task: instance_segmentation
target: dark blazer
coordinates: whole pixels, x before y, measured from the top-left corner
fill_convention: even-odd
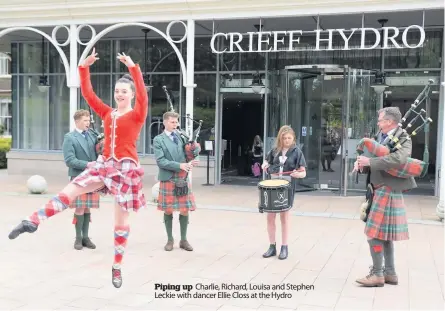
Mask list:
[[[84,171],[87,166],[88,162],[96,161],[98,156],[96,152],[95,146],[97,142],[97,138],[89,132],[86,138],[76,130],[75,131],[70,132],[65,135],[62,148],[64,156],[64,160],[66,164],[69,169],[67,174],[71,177],[75,177]]]

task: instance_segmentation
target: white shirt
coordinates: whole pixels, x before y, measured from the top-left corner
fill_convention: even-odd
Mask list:
[[[75,130],[79,133],[83,135],[83,131],[79,129],[76,127]]]

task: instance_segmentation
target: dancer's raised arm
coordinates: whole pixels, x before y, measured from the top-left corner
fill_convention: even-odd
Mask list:
[[[112,109],[111,107],[103,103],[103,101],[96,95],[94,91],[91,83],[89,67],[98,59],[97,54],[94,47],[92,54],[86,58],[82,65],[79,66],[80,83],[82,96],[84,97],[87,103],[102,120],[108,112],[109,113]]]
[[[139,65],[135,65],[130,56],[125,55],[125,53],[119,54],[117,58],[124,64],[126,65],[133,79],[135,88],[136,95],[134,109],[134,114],[136,121],[144,122],[147,116],[148,112],[148,99],[147,92],[145,88],[143,77]]]

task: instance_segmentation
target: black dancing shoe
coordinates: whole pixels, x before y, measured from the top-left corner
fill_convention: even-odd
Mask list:
[[[112,283],[116,288],[120,288],[122,284],[122,278],[121,271],[120,269],[116,269],[112,268]]]
[[[32,233],[36,231],[38,227],[38,225],[33,223],[33,222],[27,220],[23,220],[20,224],[15,227],[10,233],[8,237],[12,240],[13,239],[17,238],[20,234],[25,233],[25,232]]]
[[[287,258],[288,256],[288,246],[286,245],[282,245],[281,248],[281,250],[278,258],[281,260],[283,260]]]
[[[276,251],[276,244],[270,244],[270,246],[266,253],[263,254],[264,259],[265,258],[268,258],[274,256],[276,256],[277,252]]]

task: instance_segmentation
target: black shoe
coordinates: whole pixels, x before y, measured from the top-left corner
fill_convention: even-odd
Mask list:
[[[116,269],[112,268],[112,283],[116,288],[120,288],[122,284],[122,278],[121,271],[120,269]]]
[[[83,248],[82,242],[82,238],[80,237],[76,237],[74,245],[74,249],[78,250],[82,250]]]
[[[82,245],[87,248],[92,249],[96,249],[96,245],[93,243],[89,237],[83,237],[82,241]]]
[[[263,255],[264,258],[268,258],[274,256],[276,256],[277,252],[276,254],[276,244],[270,244],[270,246],[266,253],[263,254]]]
[[[282,245],[281,248],[281,250],[278,258],[281,260],[283,260],[287,258],[288,256],[288,246],[286,245]]]
[[[25,232],[32,233],[36,231],[38,227],[38,225],[37,225],[32,222],[27,220],[24,220],[12,230],[8,237],[10,238],[8,239],[14,239],[18,237],[21,234]]]

